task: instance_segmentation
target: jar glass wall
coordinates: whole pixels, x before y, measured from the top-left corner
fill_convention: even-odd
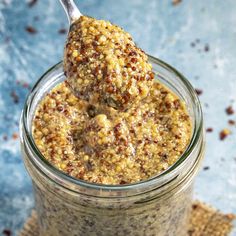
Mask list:
[[[194,179],[198,170],[204,151],[204,140],[203,121],[200,103],[194,90],[187,80],[172,67],[157,59],[149,57],[158,81],[164,84],[181,98],[186,104],[187,108],[192,120],[193,133],[190,143],[186,150],[175,164],[162,173],[147,180],[132,184],[122,185],[105,185],[90,183],[74,178],[58,170],[49,163],[42,155],[35,145],[32,135],[32,122],[37,105],[46,93],[65,79],[63,72],[61,63],[57,64],[42,76],[34,87],[27,99],[20,122],[21,144],[24,161],[27,169],[32,179],[36,203],[36,210],[38,215],[40,231],[40,235],[54,236],[73,235],[97,235],[101,236],[128,235],[152,236],[175,235],[184,235],[190,210],[193,190]]]

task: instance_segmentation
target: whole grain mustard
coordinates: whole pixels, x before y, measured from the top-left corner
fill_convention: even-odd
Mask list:
[[[184,103],[174,94],[164,86],[155,81],[148,96],[140,104],[132,106],[129,110],[121,112],[111,107],[106,109],[107,114],[101,113],[99,107],[93,106],[87,102],[74,96],[67,84],[64,82],[57,86],[46,95],[38,106],[35,116],[33,126],[33,135],[37,146],[46,159],[57,168],[66,173],[76,178],[96,183],[109,184],[121,184],[132,183],[147,179],[162,172],[175,163],[187,147],[191,134],[191,122]]]
[[[130,35],[120,28],[108,22],[84,16],[72,25],[65,48],[64,65],[66,80],[50,91],[41,101],[36,111],[33,123],[33,135],[37,146],[46,159],[58,169],[76,178],[95,183],[110,184],[125,184],[132,183],[147,179],[164,171],[176,162],[189,144],[192,131],[191,122],[185,105],[174,93],[158,82],[154,82],[154,75],[146,54],[135,45]]]
[[[71,26],[64,52],[64,70],[67,77],[67,81],[75,95],[80,98],[95,104],[102,103],[120,110],[126,109],[132,104],[140,101],[148,95],[151,86],[153,82],[154,76],[151,65],[148,61],[148,57],[142,50],[137,47],[129,34],[119,27],[103,20],[97,20],[93,18],[83,16]]]

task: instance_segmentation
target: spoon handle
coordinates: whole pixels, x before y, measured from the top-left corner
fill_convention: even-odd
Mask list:
[[[78,19],[79,19],[80,16],[82,16],[81,12],[79,10],[76,5],[75,6],[74,0],[60,0],[61,3],[66,13],[70,24],[71,24]]]

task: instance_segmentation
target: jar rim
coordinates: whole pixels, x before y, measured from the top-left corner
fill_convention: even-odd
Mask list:
[[[20,131],[24,133],[24,137],[21,133],[21,141],[26,142],[29,146],[31,151],[34,155],[34,160],[31,160],[37,169],[41,170],[37,164],[41,166],[49,172],[60,179],[72,184],[83,187],[87,189],[91,189],[101,191],[110,191],[108,192],[117,191],[127,191],[143,187],[145,185],[155,186],[159,181],[174,171],[178,171],[178,170],[185,162],[191,154],[199,142],[201,138],[201,134],[203,129],[203,117],[200,102],[196,93],[194,89],[188,80],[179,72],[174,68],[168,64],[163,61],[152,56],[148,55],[150,62],[157,64],[175,75],[184,85],[187,89],[194,105],[193,108],[195,120],[191,139],[186,149],[176,162],[167,169],[159,174],[152,177],[148,179],[133,183],[129,184],[119,185],[107,185],[89,182],[75,178],[61,171],[55,167],[48,161],[44,157],[37,147],[34,141],[31,130],[27,123],[28,116],[30,111],[30,105],[32,101],[40,83],[45,77],[48,74],[57,69],[61,67],[62,62],[58,63],[45,72],[35,84],[27,98],[23,109],[20,123],[21,123]],[[65,187],[60,180],[57,183]]]

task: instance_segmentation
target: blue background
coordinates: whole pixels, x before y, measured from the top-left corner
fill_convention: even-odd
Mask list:
[[[235,99],[236,95],[236,4],[236,0],[184,0],[174,7],[170,0],[81,0],[77,1],[82,13],[101,19],[106,19],[121,26],[132,34],[138,45],[148,53],[165,61],[178,69],[189,79],[195,88],[203,90],[200,96],[204,112],[206,128],[212,127],[213,131],[206,134],[207,144],[206,157],[201,171],[196,182],[195,197],[208,203],[223,211],[236,213],[236,126],[227,124],[229,119],[236,120],[236,114],[226,115],[225,108],[231,105],[236,111]],[[67,20],[58,0],[38,0],[33,6],[29,7],[29,1],[21,0],[0,0],[0,235],[4,229],[10,229],[14,235],[21,227],[33,207],[33,198],[30,180],[24,168],[20,152],[18,132],[18,122],[23,104],[31,86],[35,83],[42,73],[59,61],[62,57],[64,43],[66,35],[58,32],[67,27]],[[223,142],[219,138],[219,132],[225,128],[229,128],[232,133]]]

